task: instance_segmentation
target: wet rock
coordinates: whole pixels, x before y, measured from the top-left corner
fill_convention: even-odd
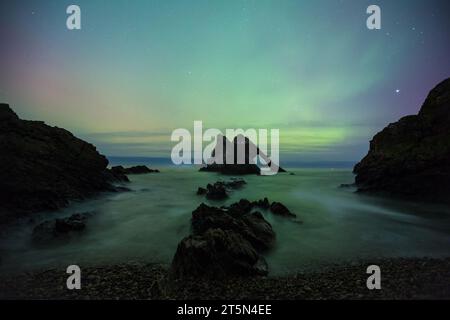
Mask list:
[[[106,169],[107,174],[109,175],[111,180],[115,180],[119,182],[127,182],[131,181],[129,179],[124,172],[117,167],[114,167],[110,169]]]
[[[252,204],[247,200],[243,200],[228,207],[217,208],[201,204],[192,214],[192,235],[182,240],[179,245],[173,260],[171,269],[173,274],[176,278],[197,277],[213,277],[235,275],[247,276],[254,275],[265,275],[268,271],[267,264],[260,253],[272,247],[275,240],[275,234],[271,226],[259,212],[251,212]]]
[[[56,219],[55,222],[55,231],[58,233],[67,233],[71,231],[79,231],[84,230],[86,226],[87,214],[74,214],[68,218],[62,219]]]
[[[216,229],[209,229],[201,235],[192,235],[182,240],[179,244],[173,260],[171,269],[173,277],[180,278],[202,277],[217,278],[226,277],[232,275],[247,276],[262,275],[266,275],[268,272],[267,264],[262,256],[261,257],[248,240],[236,232],[228,230]]]
[[[191,220],[193,233],[197,235],[203,234],[209,229],[218,228],[224,230],[230,230],[239,233],[255,247],[260,250],[267,250],[273,246],[275,239],[275,234],[270,224],[264,218],[260,212],[249,212],[249,207],[242,207],[238,204],[232,205],[228,208],[224,208],[210,207],[202,203],[197,209],[193,211]]]
[[[265,197],[264,199],[253,202],[253,206],[258,207],[264,209],[269,209],[270,207],[270,203],[268,199],[268,198]]]
[[[245,214],[249,213],[253,208],[253,203],[246,199],[242,199],[237,202],[232,204],[228,207],[224,207],[224,209],[228,210],[229,214],[235,217],[241,217]]]
[[[212,184],[208,184],[207,187],[206,198],[212,200],[221,200],[225,199],[229,196],[225,187],[222,183],[217,182],[217,183]]]
[[[80,232],[86,228],[86,222],[88,218],[93,214],[91,213],[78,213],[66,218],[60,219],[56,219],[49,221],[45,221],[38,225],[33,229],[32,238],[33,242],[37,244],[44,244],[50,242],[59,238],[63,238],[73,232]]]
[[[197,195],[206,195],[206,198],[210,200],[222,200],[228,198],[228,191],[239,189],[247,183],[242,179],[233,179],[230,181],[225,182],[221,181],[216,182],[213,184],[208,184],[206,188],[198,188]]]
[[[270,210],[273,214],[284,217],[295,218],[296,216],[295,214],[291,213],[289,209],[281,203],[279,202],[273,202],[270,206]]]

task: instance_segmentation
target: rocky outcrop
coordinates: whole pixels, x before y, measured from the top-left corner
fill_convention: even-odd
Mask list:
[[[293,213],[285,206],[282,203],[278,202],[273,202],[270,206],[270,211],[274,214],[282,217],[295,218],[296,218],[296,215]]]
[[[192,212],[192,230],[195,235],[200,235],[204,233],[209,229],[215,228],[234,231],[240,234],[256,248],[259,250],[268,250],[273,244],[275,239],[275,235],[270,224],[265,220],[261,213],[257,212],[251,212],[251,207],[246,199],[227,207],[222,208],[212,207],[202,204]]]
[[[233,275],[243,276],[264,275],[268,273],[268,267],[261,253],[273,246],[275,239],[275,234],[271,226],[259,212],[251,212],[252,204],[245,199],[229,207],[217,208],[201,204],[192,214],[192,234],[180,242],[172,262],[171,273],[175,278],[208,277],[218,278]]]
[[[7,104],[0,104],[0,223],[8,222],[20,215],[46,210],[54,210],[68,205],[70,200],[83,199],[102,191],[112,191],[116,190],[112,183],[121,180],[107,169],[108,160],[96,150],[94,146],[73,136],[69,131],[60,128],[48,126],[44,122],[20,120]]]
[[[217,278],[231,276],[245,276],[266,275],[268,271],[268,266],[261,254],[272,248],[275,242],[276,235],[271,226],[257,209],[262,209],[277,215],[290,218],[295,217],[285,206],[277,202],[270,204],[269,199],[265,198],[254,202],[244,199],[225,207],[212,207],[202,203],[197,209],[192,212],[192,234],[182,240],[179,244],[171,266],[171,273],[173,277],[178,278],[206,277]]]
[[[378,193],[387,195],[413,197],[418,200],[436,200],[449,201],[450,189],[450,78],[441,83],[430,92],[418,115],[407,116],[395,123],[389,125],[374,137],[370,144],[369,154],[359,163],[355,166],[354,171],[356,175],[355,182],[360,192]]]
[[[159,173],[159,170],[155,169],[151,169],[144,165],[140,165],[138,166],[134,166],[127,168],[122,167],[124,166],[115,166],[110,169],[114,174],[123,175],[142,174],[155,173]]]
[[[234,175],[261,174],[261,170],[256,161],[257,156],[261,157],[267,161],[267,163],[271,164],[270,158],[266,155],[246,137],[239,135],[234,138],[233,142],[229,141],[225,136],[220,135],[216,138],[218,142],[209,159],[206,166],[202,167],[199,171],[208,172],[217,172],[228,175]],[[244,152],[242,161],[238,161],[238,150],[243,149]],[[274,163],[273,168],[281,172],[286,172],[286,171]]]
[[[48,221],[43,222],[35,227],[32,234],[32,239],[35,244],[48,244],[56,240],[66,239],[73,232],[80,232],[86,228],[86,221],[93,213],[77,213],[67,218],[61,219],[56,219]]]
[[[209,229],[201,236],[192,235],[184,239],[178,246],[177,251],[173,260],[171,270],[171,276],[178,279],[189,278],[220,278],[232,275],[247,276],[262,275],[266,275],[268,271],[267,263],[252,246],[252,245],[239,234],[232,231],[226,231],[219,229]]]
[[[233,179],[227,182],[221,181],[216,182],[213,184],[208,184],[205,188],[199,187],[197,191],[197,195],[206,195],[206,198],[210,200],[222,200],[228,198],[228,191],[239,189],[247,183],[241,179]]]
[[[210,200],[222,200],[227,198],[228,194],[226,188],[222,183],[218,182],[217,182],[213,184],[208,184],[206,188],[206,198]]]

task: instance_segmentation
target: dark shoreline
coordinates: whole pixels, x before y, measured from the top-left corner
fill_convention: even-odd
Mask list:
[[[379,299],[383,300],[400,299],[414,300],[433,299],[450,299],[450,258],[439,259],[421,258],[392,258],[356,263],[349,265],[342,264],[323,268],[322,270],[275,277],[232,278],[209,280],[198,280],[168,281],[168,267],[160,264],[129,263],[106,266],[85,267],[82,271],[82,290],[70,291],[66,289],[66,280],[69,275],[64,270],[51,269],[46,271],[28,272],[13,276],[0,275],[0,299],[28,299],[39,300],[44,299],[55,300],[59,299],[93,300],[101,299],[140,300],[215,300],[219,299],[230,300],[323,300],[354,300]],[[369,276],[366,272],[367,267],[373,264],[380,265],[382,290],[367,290],[366,281]]]

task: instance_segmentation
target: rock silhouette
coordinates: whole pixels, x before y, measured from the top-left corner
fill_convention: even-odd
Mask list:
[[[375,136],[371,142],[369,152],[365,158],[355,166],[354,171],[356,175],[355,181],[359,191],[405,197],[413,197],[418,200],[428,200],[449,201],[450,189],[450,79],[447,79],[434,88],[429,94],[418,115],[407,116],[388,126]]]
[[[219,135],[217,138],[217,144],[211,155],[211,157],[208,161],[206,166],[201,168],[200,171],[211,172],[218,172],[229,175],[234,175],[261,174],[261,169],[256,162],[256,157],[259,156],[265,160],[270,166],[272,163],[270,158],[264,153],[246,137],[239,135],[234,138],[233,142],[229,141],[225,136]],[[280,172],[287,172],[277,165],[273,163],[273,169],[277,169]],[[245,152],[237,152],[242,149]],[[239,158],[238,155],[239,153],[242,153]]]
[[[69,217],[61,219],[56,219],[42,222],[33,229],[32,240],[34,244],[45,245],[49,244],[56,240],[66,239],[71,233],[83,231],[86,227],[87,219],[94,213],[78,213],[74,214]]]
[[[115,166],[110,169],[114,174],[123,175],[142,174],[155,173],[159,173],[159,170],[155,169],[151,169],[144,165],[137,165],[139,166],[134,166],[127,168],[122,167],[124,166]]]
[[[247,183],[241,179],[233,179],[226,182],[222,181],[218,181],[213,184],[208,184],[205,188],[199,187],[197,191],[197,195],[206,195],[206,198],[210,200],[222,200],[228,198],[228,191],[239,189],[243,187]]]
[[[192,214],[192,235],[185,238],[180,242],[172,262],[171,272],[173,277],[178,278],[203,277],[224,277],[232,275],[247,276],[268,274],[268,266],[260,253],[272,247],[275,241],[275,234],[271,226],[259,212],[251,212],[253,205],[247,200],[242,200],[228,207],[224,208],[210,207],[202,203]]]
[[[100,154],[93,145],[77,138],[67,130],[56,127],[51,127],[40,121],[33,121],[21,120],[7,104],[0,104],[0,178],[0,223],[8,222],[17,217],[22,215],[45,210],[54,210],[68,205],[69,201],[83,199],[102,191],[116,191],[112,183],[118,181],[124,181],[123,178],[107,170],[108,161],[105,156]]]

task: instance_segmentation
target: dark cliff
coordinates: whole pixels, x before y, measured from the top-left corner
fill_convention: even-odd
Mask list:
[[[368,155],[353,168],[356,175],[356,184],[360,192],[380,193],[388,195],[412,197],[418,200],[441,200],[448,201],[450,197],[450,79],[447,79],[434,88],[429,94],[418,115],[407,116],[388,126],[375,136],[371,142]]]
[[[68,131],[57,127],[50,127],[43,122],[20,120],[7,104],[0,104],[0,222],[6,222],[21,215],[46,210],[53,210],[66,206],[70,200],[83,199],[101,191],[111,190],[115,189],[111,184],[115,179],[112,173],[107,169],[108,161],[103,155],[99,154],[94,146],[77,138]]]

